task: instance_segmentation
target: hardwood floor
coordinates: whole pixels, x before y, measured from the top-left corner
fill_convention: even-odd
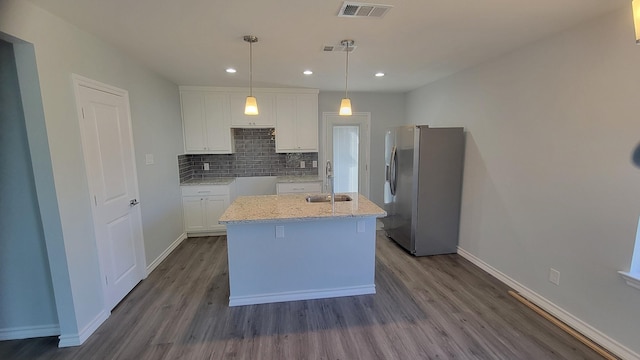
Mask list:
[[[191,238],[186,240],[145,280],[138,285],[113,311],[110,318],[81,347],[58,349],[56,337],[0,342],[0,359],[313,359],[601,359],[597,354],[534,313],[508,295],[506,286],[459,256],[451,255],[414,258],[378,232],[377,241],[376,280],[377,294],[372,295],[235,307],[227,307],[229,294],[225,237]]]

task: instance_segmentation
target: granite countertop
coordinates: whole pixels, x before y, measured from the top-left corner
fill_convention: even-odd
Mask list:
[[[231,177],[223,177],[219,178],[197,179],[186,180],[188,181],[182,182],[181,181],[180,186],[204,185],[228,185],[235,181],[235,178]]]
[[[331,202],[309,203],[305,200],[307,194],[268,195],[256,196],[240,196],[230,205],[220,219],[218,223],[225,224],[260,223],[269,222],[318,220],[323,219],[328,220],[342,218],[365,217],[381,217],[386,216],[386,212],[362,195],[355,193],[347,193],[354,199],[351,201],[335,202],[335,213],[333,213]]]
[[[292,175],[288,176],[278,176],[276,180],[277,183],[294,183],[315,182],[322,182],[324,178],[322,178],[317,175]]]

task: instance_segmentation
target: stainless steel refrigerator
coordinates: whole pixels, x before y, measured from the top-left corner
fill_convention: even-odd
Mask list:
[[[425,125],[392,128],[387,131],[385,141],[386,176],[384,200],[384,206],[388,215],[382,220],[386,234],[409,252],[417,256],[457,253],[461,199],[464,147],[465,142],[463,128],[431,128]]]

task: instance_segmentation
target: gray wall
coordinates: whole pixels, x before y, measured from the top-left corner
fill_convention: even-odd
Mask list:
[[[0,39],[0,278],[0,339],[8,332],[18,328],[39,327],[47,327],[47,331],[56,334],[58,323],[51,278],[37,196],[23,112],[13,46],[9,43]]]
[[[90,204],[71,77],[73,73],[125,89],[129,91],[141,201],[146,254],[148,263],[163,253],[183,232],[178,174],[176,156],[183,151],[178,87],[170,82],[124,55],[106,43],[24,0],[7,0],[0,2],[0,32],[32,44],[37,66],[41,104],[24,108],[28,136],[38,140],[30,143],[30,150],[38,149],[43,158],[51,158],[53,180],[38,197],[40,209],[44,209],[43,222],[48,237],[48,227],[54,230],[51,241],[46,239],[62,336],[72,339],[89,335],[104,314]],[[155,165],[144,165],[144,154],[154,154]],[[47,179],[47,174],[36,173],[36,189],[39,179]],[[36,114],[26,114],[34,109],[42,111],[43,117]],[[33,76],[33,72],[24,73],[24,77]],[[50,196],[54,188],[55,196]]]
[[[640,354],[640,291],[626,285],[616,271],[629,269],[640,211],[640,170],[631,164],[631,153],[640,140],[639,104],[640,100],[640,47],[635,45],[630,7],[521,49],[494,61],[457,74],[409,93],[407,99],[407,113],[410,123],[425,123],[444,126],[464,126],[468,132],[466,152],[460,232],[460,247],[529,289],[627,347]],[[556,286],[548,281],[551,266],[561,272],[560,285]]]
[[[384,148],[384,136],[387,128],[404,124],[406,120],[405,115],[405,95],[401,93],[384,93],[350,92],[349,96],[351,100],[353,112],[371,112],[370,172],[370,191],[369,198],[379,206],[383,206],[383,194],[385,177]],[[322,112],[338,112],[341,98],[344,96],[344,92],[321,92],[319,94],[319,134],[322,133]],[[320,152],[323,152],[323,144],[320,144]],[[322,169],[319,175],[323,175]]]

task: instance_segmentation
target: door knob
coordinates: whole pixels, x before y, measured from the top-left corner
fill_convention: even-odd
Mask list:
[[[133,199],[131,200],[130,201],[130,206],[134,206],[140,203],[139,202],[137,199]]]

